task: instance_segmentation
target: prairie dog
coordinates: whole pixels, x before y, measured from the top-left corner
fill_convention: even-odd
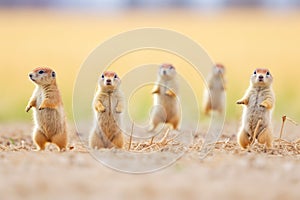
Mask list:
[[[56,83],[56,73],[52,69],[39,67],[33,70],[29,75],[30,80],[33,81],[36,87],[32,95],[26,108],[27,113],[31,108],[35,108],[33,116],[34,117],[35,127],[33,133],[33,139],[34,143],[38,146],[39,150],[44,150],[47,142],[50,142],[56,144],[60,150],[66,149],[67,141],[67,133],[66,120],[62,101],[60,93]]]
[[[158,78],[157,82],[152,91],[152,94],[154,94],[154,107],[153,111],[151,115],[150,123],[150,127],[147,131],[152,131],[161,123],[167,123],[171,125],[173,129],[178,129],[181,118],[181,114],[179,101],[178,94],[178,84],[176,78],[176,71],[174,66],[170,64],[163,64],[159,67],[158,74]]]
[[[271,86],[272,86],[273,78],[269,70],[263,68],[259,68],[255,70],[250,79],[250,86],[241,100],[237,101],[237,104],[243,104],[244,106],[242,121],[242,125],[238,134],[237,140],[239,144],[242,148],[247,148],[256,138],[260,144],[266,144],[267,148],[272,148],[272,129],[271,125],[272,113],[275,101],[274,93]],[[253,138],[254,132],[259,120],[261,120],[255,138]]]
[[[204,114],[208,116],[211,111],[217,111],[221,114],[223,114],[225,110],[226,99],[225,98],[225,89],[226,91],[224,75],[225,73],[225,68],[222,64],[217,64],[213,66],[212,71],[209,77],[208,78],[208,88],[204,90],[204,95],[203,100],[204,104]]]
[[[93,108],[95,115],[95,123],[93,128],[90,134],[89,145],[92,148],[98,148],[96,149],[105,148],[113,148],[111,147],[122,148],[123,146],[123,136],[122,132],[120,128],[121,122],[121,116],[120,116],[123,111],[123,95],[119,89],[121,81],[115,72],[106,71],[100,76],[98,83],[98,88],[93,101]]]

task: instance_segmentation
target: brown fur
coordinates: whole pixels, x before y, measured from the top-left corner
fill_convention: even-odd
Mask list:
[[[30,99],[26,108],[27,113],[31,108],[35,108],[33,116],[34,116],[35,126],[33,134],[33,139],[34,143],[38,146],[39,150],[44,150],[47,142],[50,142],[56,144],[60,150],[66,149],[67,143],[67,131],[65,115],[62,101],[61,96],[56,83],[56,74],[52,69],[48,68],[42,68],[40,67],[33,70],[29,75],[31,80],[35,83],[36,87]]]
[[[204,114],[208,116],[211,111],[216,111],[220,113],[220,114],[224,114],[225,110],[225,94],[225,89],[226,91],[224,75],[225,74],[225,70],[224,66],[220,64],[217,64],[213,66],[212,71],[209,77],[208,78],[208,88],[204,92],[203,102]]]
[[[90,135],[89,144],[90,147],[99,149],[102,148],[113,148],[111,147],[122,148],[123,146],[123,135],[120,127],[121,121],[121,116],[120,116],[123,111],[123,96],[120,90],[119,91],[120,80],[117,75],[113,72],[104,72],[102,76],[99,79],[98,89],[95,95],[93,103],[93,108],[95,115],[95,123]],[[110,86],[108,80],[110,80]]]
[[[267,148],[272,148],[272,130],[271,125],[272,111],[274,106],[275,100],[274,93],[271,87],[273,79],[268,69],[262,69],[260,68],[255,70],[254,74],[251,77],[250,86],[247,91],[243,98],[236,103],[245,105],[243,114],[242,125],[239,133],[238,134],[238,141],[239,145],[243,148],[247,148],[251,144],[253,140],[257,139],[260,144],[266,144]],[[259,120],[261,120],[256,137],[257,138],[253,138],[254,130],[255,130]]]
[[[156,129],[157,126],[161,123],[166,123],[171,125],[173,129],[179,129],[179,125],[181,118],[181,114],[179,101],[178,96],[178,86],[176,78],[176,71],[174,67],[170,64],[164,64],[160,66],[158,73],[158,80],[151,93],[154,94],[154,110],[151,117],[150,127],[148,131],[152,131]]]

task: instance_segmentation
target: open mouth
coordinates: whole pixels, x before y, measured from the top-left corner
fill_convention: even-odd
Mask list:
[[[106,83],[107,86],[111,86],[112,84],[109,82]]]
[[[263,79],[259,79],[259,82],[264,82],[264,80]]]
[[[30,77],[31,80],[35,82],[36,80],[32,77]]]

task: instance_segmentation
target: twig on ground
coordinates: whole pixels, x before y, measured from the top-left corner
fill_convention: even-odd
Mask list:
[[[298,126],[298,123],[292,119],[288,117],[285,115],[282,117],[282,125],[280,131],[279,142],[282,143],[280,142],[284,140],[282,138],[284,126],[286,121],[287,120],[293,124],[297,126]],[[300,141],[299,139],[296,143],[300,142]]]
[[[285,122],[287,118],[285,115],[282,117],[282,126],[281,126],[279,140],[283,139],[282,138],[282,135]]]
[[[285,118],[292,123],[297,126],[299,125],[297,122],[292,119],[288,117]]]
[[[133,121],[132,125],[130,137],[128,149],[128,151],[130,151],[132,142],[133,131],[134,127],[134,123]]]
[[[151,137],[151,139],[149,145],[152,145],[154,140],[155,136]]]
[[[250,147],[254,144],[256,137],[258,134],[257,135],[259,127],[261,123],[261,119],[259,120],[258,120],[255,130],[252,137],[252,140],[249,146]],[[261,131],[262,132],[265,130]]]
[[[163,146],[165,146],[167,143],[167,138],[169,134],[170,130],[169,128],[168,128],[165,134],[162,139],[161,139],[159,143]]]

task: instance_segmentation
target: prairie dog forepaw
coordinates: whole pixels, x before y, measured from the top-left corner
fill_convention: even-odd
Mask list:
[[[98,106],[100,107],[96,107],[96,109],[98,112],[102,112],[102,113],[106,111],[106,108],[103,106]]]
[[[239,100],[235,103],[238,104],[244,104],[244,101],[240,100]]]
[[[263,102],[262,104],[261,102],[260,107],[266,108],[266,106]]]
[[[169,96],[174,97],[176,96],[174,92],[170,90],[168,90],[164,93]]]
[[[160,92],[160,91],[159,87],[155,86],[152,91],[152,94],[159,94]]]
[[[38,110],[42,110],[47,108],[50,109],[56,109],[57,107],[57,103],[52,102],[46,99],[45,99],[38,108]]]
[[[235,103],[241,105],[247,105],[248,103],[248,101],[246,100],[239,100]]]
[[[103,105],[103,104],[99,102],[99,104],[98,102],[96,106],[95,107],[96,111],[98,112],[102,112],[102,113],[106,111],[106,109]]]
[[[104,107],[99,109],[98,108],[98,112],[102,112],[102,113],[106,111],[106,108]]]
[[[26,112],[30,112],[28,111],[33,107],[29,105],[28,105],[25,110]]]
[[[45,106],[41,105],[38,107],[38,110],[42,110],[46,108]]]
[[[271,109],[272,106],[271,106],[270,102],[266,101],[263,101],[260,105],[260,107],[265,107],[263,108]]]
[[[122,109],[123,111],[122,106],[118,105],[116,108],[116,112],[118,113],[122,113]]]

